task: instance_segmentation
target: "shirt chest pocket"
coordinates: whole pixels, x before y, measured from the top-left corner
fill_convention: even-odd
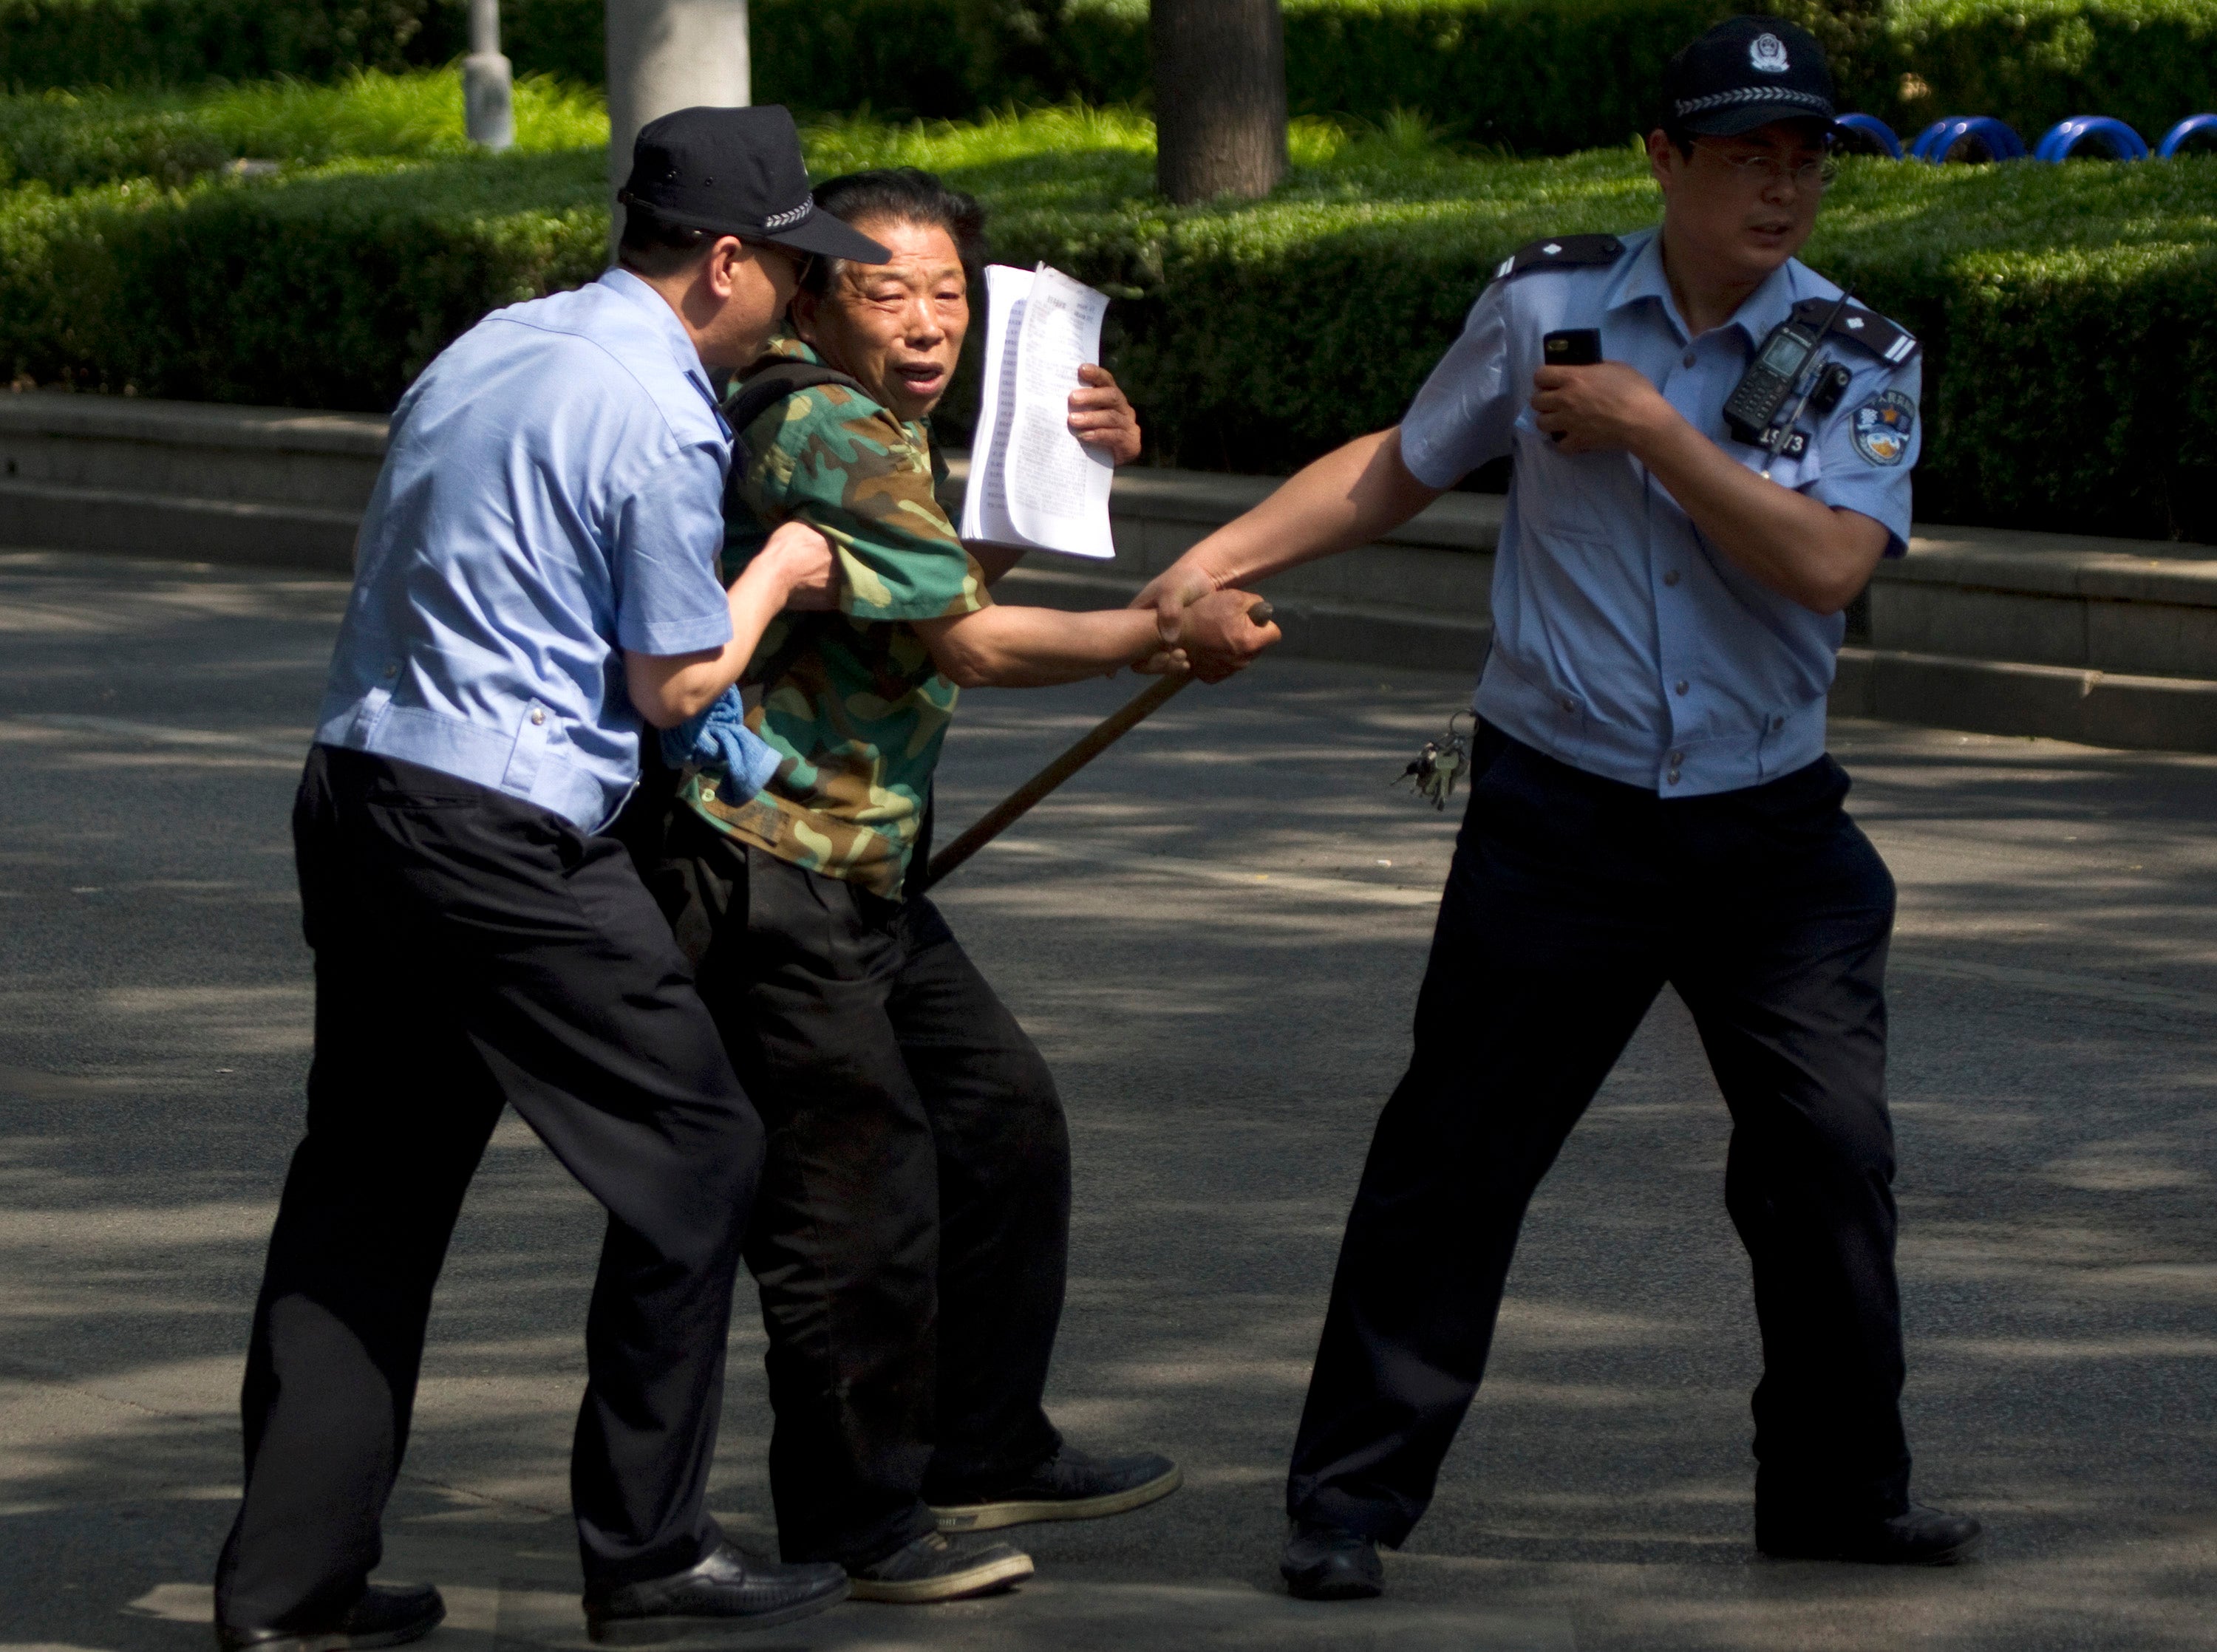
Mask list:
[[[1527,529],[1543,535],[1615,541],[1640,532],[1644,518],[1641,476],[1630,456],[1621,452],[1565,454],[1549,435],[1538,428],[1528,407],[1515,425],[1514,459],[1519,515]]]

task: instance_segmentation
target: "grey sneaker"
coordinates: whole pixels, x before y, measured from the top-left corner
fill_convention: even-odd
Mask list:
[[[925,1604],[962,1600],[1008,1590],[1034,1575],[1032,1558],[1007,1542],[960,1546],[938,1532],[926,1533],[868,1566],[849,1569],[853,1599],[897,1604]]]
[[[1130,1512],[1168,1496],[1182,1484],[1182,1471],[1171,1459],[1149,1452],[1097,1459],[1066,1445],[1052,1458],[1005,1479],[927,1496],[942,1532],[977,1532],[1028,1523],[1098,1519]]]

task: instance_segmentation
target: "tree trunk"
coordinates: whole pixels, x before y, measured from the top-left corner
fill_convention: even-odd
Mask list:
[[[1150,29],[1158,135],[1158,184],[1163,194],[1179,205],[1228,195],[1252,200],[1265,195],[1282,178],[1287,164],[1287,100],[1282,22],[1278,0],[1152,0]]]
[[[698,105],[731,107],[748,105],[750,93],[748,0],[606,0],[606,89],[611,129],[608,163],[611,198],[628,177],[634,140],[642,126],[664,114]],[[623,209],[612,201],[611,249],[621,231]]]

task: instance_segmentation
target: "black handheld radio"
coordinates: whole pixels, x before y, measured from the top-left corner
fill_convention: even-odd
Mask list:
[[[1851,290],[1845,291],[1821,324],[1814,328],[1790,318],[1773,328],[1727,399],[1722,410],[1728,428],[1738,441],[1764,448],[1769,459],[1763,473],[1768,477],[1771,465],[1781,456],[1798,458],[1806,445],[1806,437],[1792,428],[1804,407],[1815,399],[1823,411],[1837,404],[1849,376],[1837,364],[1827,364],[1787,410],[1787,404],[1831,328],[1850,302]]]
[[[1543,364],[1551,367],[1565,367],[1597,365],[1603,361],[1599,330],[1595,328],[1559,330],[1543,335]]]
[[[1572,367],[1598,365],[1603,360],[1599,329],[1584,328],[1552,330],[1543,336],[1543,362],[1548,367]],[[1551,433],[1551,441],[1561,441],[1563,432]]]

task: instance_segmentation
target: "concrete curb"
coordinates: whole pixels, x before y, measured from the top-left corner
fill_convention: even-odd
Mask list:
[[[1977,660],[1901,650],[1850,647],[1843,650],[1830,703],[1833,712],[1985,733],[2057,738],[2089,745],[2133,749],[2217,752],[2217,681],[2134,675],[2016,663]]]
[[[1992,733],[2041,735],[2115,747],[2217,752],[2217,548],[2001,530],[1919,526],[1905,558],[1882,565],[1868,594],[1868,631],[1843,652],[1831,704],[1843,712]],[[386,447],[386,420],[373,416],[36,392],[0,396],[0,545],[343,571]],[[1312,657],[1474,674],[1491,639],[1490,587],[1504,501],[1491,495],[1450,494],[1378,543],[1270,580],[1267,590],[1287,620],[1286,651]],[[1116,557],[1092,566],[1045,558],[1010,575],[1010,596],[1064,608],[1118,606],[1200,538],[1269,494],[1275,478],[1137,469],[1119,474],[1112,500]],[[957,500],[967,464],[954,455],[953,484]]]

